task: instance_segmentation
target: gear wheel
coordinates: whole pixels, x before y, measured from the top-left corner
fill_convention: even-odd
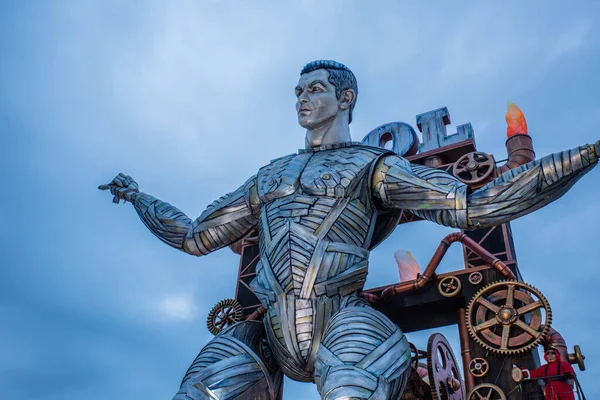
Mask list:
[[[467,309],[467,327],[472,338],[482,347],[493,352],[506,355],[523,353],[535,347],[543,338],[547,331],[552,319],[552,315],[549,303],[539,290],[525,283],[514,281],[500,281],[488,285],[479,290],[472,298]]]
[[[472,359],[468,367],[470,372],[474,377],[481,378],[485,376],[489,371],[489,363],[483,358],[476,358]]]
[[[507,400],[506,396],[502,389],[496,385],[492,384],[483,383],[474,387],[469,393],[466,400]]]
[[[207,327],[210,332],[216,335],[226,328],[233,325],[241,320],[243,315],[243,310],[241,305],[237,300],[231,299],[225,299],[218,302],[210,311],[207,318]]]
[[[483,276],[481,272],[477,271],[474,271],[476,272],[472,272],[469,276],[468,279],[471,284],[476,285],[480,284],[483,280]]]
[[[463,400],[465,399],[461,376],[459,370],[457,361],[453,353],[450,345],[446,338],[440,333],[434,333],[429,339],[427,349],[427,364],[429,383],[433,400]]]
[[[453,175],[462,182],[468,184],[476,184],[486,181],[492,174],[495,169],[495,161],[492,155],[482,152],[473,152],[464,155],[457,160],[453,166]]]
[[[460,293],[462,286],[461,281],[455,276],[447,276],[440,280],[438,287],[438,291],[441,295],[445,297],[450,298],[454,297]]]

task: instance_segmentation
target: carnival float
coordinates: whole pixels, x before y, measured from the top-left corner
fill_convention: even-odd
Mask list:
[[[527,372],[543,365],[538,354],[538,346],[555,350],[562,360],[577,366],[578,371],[585,371],[585,358],[579,346],[568,347],[566,341],[552,325],[552,311],[548,299],[538,288],[523,280],[516,256],[510,222],[493,227],[452,233],[444,237],[422,273],[409,254],[397,257],[399,271],[402,278],[400,283],[364,290],[361,296],[408,333],[452,325],[456,326],[460,340],[460,351],[454,351],[448,340],[440,333],[431,334],[426,349],[419,349],[411,344],[411,373],[402,399],[469,400],[540,399],[546,398],[567,399],[586,399],[574,373],[571,378],[572,393],[553,397]],[[510,103],[506,118],[507,124],[506,157],[501,160],[476,148],[474,131],[470,123],[459,125],[455,134],[447,134],[446,125],[450,125],[450,115],[446,106],[416,116],[416,125],[423,138],[421,142],[412,126],[402,122],[387,123],[371,131],[361,142],[366,145],[391,149],[412,163],[447,171],[474,191],[504,173],[534,160],[535,153],[524,115],[516,105]],[[209,331],[215,335],[242,320],[260,320],[266,312],[250,286],[259,258],[258,235],[254,230],[242,240],[230,246],[240,259],[235,298],[219,301],[208,314],[207,324]],[[443,273],[436,272],[448,248],[456,242],[463,246],[464,269]],[[421,219],[410,211],[402,211],[397,224],[406,224]],[[552,376],[543,376],[549,380],[557,380]]]

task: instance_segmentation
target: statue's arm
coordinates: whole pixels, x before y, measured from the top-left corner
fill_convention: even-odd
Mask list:
[[[201,256],[229,245],[243,238],[257,223],[260,209],[256,187],[256,176],[254,176],[238,189],[222,197],[214,202],[194,221],[177,208],[148,194],[137,191],[137,185],[131,178],[120,174],[111,184],[101,186],[100,189],[110,189],[116,200],[121,199],[132,203],[138,215],[147,228],[157,237],[166,244],[192,255]],[[115,180],[119,179],[125,184],[120,187],[115,187]],[[135,185],[132,190],[129,181]]]
[[[381,203],[383,207],[406,209],[420,217],[447,226],[464,229],[475,229],[502,224],[538,209],[559,198],[580,178],[597,164],[600,151],[600,141],[593,145],[587,145],[541,158],[508,171],[486,185],[470,193],[467,186],[446,172],[437,169],[411,164],[406,160],[397,156],[388,156],[380,160],[375,168],[373,176],[373,194]]]

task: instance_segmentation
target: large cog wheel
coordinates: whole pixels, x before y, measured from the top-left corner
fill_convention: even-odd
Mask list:
[[[506,355],[523,353],[533,348],[541,341],[548,330],[552,317],[550,306],[547,300],[539,290],[530,285],[515,281],[500,281],[488,285],[479,290],[472,298],[467,309],[467,327],[472,338],[482,347],[493,352]]]
[[[243,316],[243,310],[241,305],[237,300],[231,299],[225,299],[218,302],[210,311],[207,318],[207,327],[210,332],[216,335],[226,328],[233,325],[241,320]]]
[[[433,400],[464,400],[465,398],[462,379],[459,370],[458,364],[451,347],[446,338],[441,333],[435,333],[429,337],[427,352],[427,364],[429,383]]]

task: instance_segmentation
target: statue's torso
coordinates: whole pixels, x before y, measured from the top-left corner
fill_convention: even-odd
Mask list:
[[[386,151],[362,146],[352,146],[309,153],[303,153],[282,158],[261,169],[257,177],[258,191],[262,206],[259,226],[260,260],[252,287],[263,304],[269,308],[265,322],[271,346],[284,370],[290,377],[300,380],[311,380],[315,356],[327,321],[340,307],[340,303],[363,288],[367,273],[369,251],[377,214],[370,195],[370,177],[373,164]]]

